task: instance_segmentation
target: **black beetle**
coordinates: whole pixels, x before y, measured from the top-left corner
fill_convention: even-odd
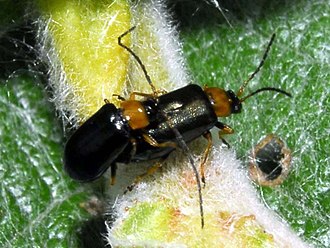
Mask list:
[[[245,97],[240,98],[246,85],[262,67],[275,36],[273,35],[259,65],[253,74],[244,83],[236,94],[230,90],[226,91],[215,87],[202,87],[192,84],[159,96],[148,75],[144,66],[138,56],[129,48],[121,43],[121,39],[136,27],[132,27],[118,38],[118,44],[131,53],[137,61],[143,70],[148,82],[152,88],[155,94],[133,93],[128,101],[122,98],[120,109],[107,101],[98,111],[76,130],[66,143],[64,155],[64,163],[66,171],[74,179],[85,182],[97,179],[110,167],[113,180],[115,175],[117,163],[128,163],[132,161],[144,161],[156,159],[164,159],[178,146],[177,137],[174,132],[173,127],[180,132],[184,142],[189,142],[203,135],[208,139],[209,143],[205,152],[201,169],[203,181],[203,166],[211,147],[211,136],[209,130],[215,126],[220,129],[219,134],[228,134],[233,133],[233,129],[218,121],[217,117],[224,117],[241,112],[242,104],[247,98],[261,91],[274,91],[290,96],[290,94],[282,90],[270,87],[260,89]],[[144,101],[135,101],[135,95],[141,95],[145,97]]]

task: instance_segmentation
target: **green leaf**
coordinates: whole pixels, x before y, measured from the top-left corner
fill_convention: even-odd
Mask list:
[[[1,223],[0,228],[0,247],[71,247],[75,242],[73,236],[76,230],[77,223],[81,221],[85,211],[79,208],[79,203],[85,198],[78,185],[64,176],[61,159],[62,155],[62,134],[59,123],[56,119],[52,105],[48,102],[43,85],[38,84],[36,78],[26,75],[21,75],[10,79],[6,81],[2,80],[0,87],[0,122],[0,187],[1,191],[0,212]]]

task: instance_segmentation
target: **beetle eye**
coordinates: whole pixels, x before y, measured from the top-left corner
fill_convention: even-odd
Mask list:
[[[229,100],[231,103],[231,113],[236,114],[236,113],[240,113],[242,108],[242,105],[240,100],[232,90],[229,90],[226,92],[230,100]]]

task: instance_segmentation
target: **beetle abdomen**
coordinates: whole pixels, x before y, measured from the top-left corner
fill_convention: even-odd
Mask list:
[[[69,139],[66,145],[64,155],[64,162],[65,168],[69,175],[73,178],[80,181],[89,181],[94,180],[100,176],[116,159],[123,151],[129,142],[130,132],[127,122],[123,118],[120,111],[113,104],[107,103],[83,124]]]
[[[213,127],[217,121],[217,117],[208,98],[200,86],[192,84],[187,86],[163,95],[159,97],[157,104],[157,115],[153,122],[143,131],[154,138],[159,143],[170,141],[176,142],[176,137],[170,124],[180,132],[185,142],[191,141],[199,137]],[[142,139],[138,139],[137,151],[132,160],[142,161],[140,160],[149,160],[165,156],[175,149],[172,147],[153,147]],[[166,115],[168,119],[163,116]]]
[[[160,96],[158,104],[159,114],[165,113],[173,127],[178,129],[178,130],[186,142],[188,142],[200,136],[213,127],[217,119],[210,101],[200,86],[192,84],[164,95]],[[157,141],[168,140],[175,140],[176,138],[171,127],[168,124],[166,120],[162,117],[157,117],[163,121],[157,123],[156,128],[150,128],[149,134],[153,136]]]

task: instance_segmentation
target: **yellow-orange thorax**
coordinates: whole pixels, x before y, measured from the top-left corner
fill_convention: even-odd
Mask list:
[[[129,100],[121,102],[121,108],[123,111],[123,115],[128,122],[130,127],[134,130],[137,129],[144,128],[149,125],[149,119],[145,109],[141,102],[136,100]]]
[[[228,96],[228,95],[225,90],[215,87],[204,87],[204,91],[207,95],[209,98],[215,112],[218,117],[225,117],[231,115],[231,107],[232,101]]]

